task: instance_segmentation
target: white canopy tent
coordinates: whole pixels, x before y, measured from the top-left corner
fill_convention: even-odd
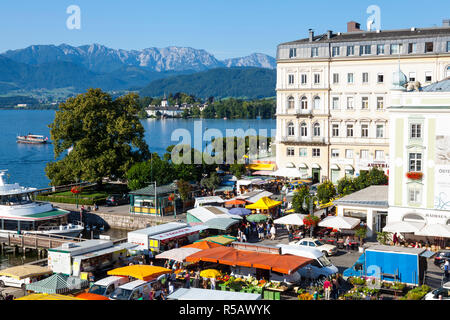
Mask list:
[[[324,219],[318,223],[318,226],[322,227],[326,227],[340,230],[343,229],[353,229],[360,224],[360,219],[356,218],[340,216],[329,216]]]
[[[293,225],[302,226],[303,224],[303,220],[305,217],[305,215],[301,214],[294,213],[290,214],[274,220],[275,225],[276,224]]]
[[[450,227],[449,225],[439,224],[428,224],[418,231],[414,233],[415,235],[433,237],[441,237],[450,238]]]
[[[297,169],[299,168],[282,168],[276,171],[271,174],[273,176],[289,178],[301,178],[302,176],[301,172]]]
[[[184,262],[187,256],[189,256],[197,252],[201,251],[201,249],[195,248],[175,248],[164,252],[155,256],[155,258],[160,259],[167,259],[174,260],[180,262]]]
[[[422,229],[425,225],[425,223],[418,222],[404,221],[395,221],[397,222],[388,223],[383,229],[384,232],[390,232],[395,233],[393,232],[406,233],[413,233],[417,232]]]

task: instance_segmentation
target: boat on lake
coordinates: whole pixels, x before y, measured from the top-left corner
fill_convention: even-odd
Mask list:
[[[44,144],[48,142],[48,137],[44,137],[43,135],[39,135],[29,134],[25,136],[17,136],[17,143],[37,144]]]
[[[18,183],[8,184],[6,180],[6,170],[0,170],[0,235],[4,236],[11,233],[54,235],[73,237],[78,237],[85,228],[81,222],[73,224],[68,222],[68,217],[70,212],[53,207],[52,203],[33,201],[33,193],[38,189],[34,188],[21,187]]]

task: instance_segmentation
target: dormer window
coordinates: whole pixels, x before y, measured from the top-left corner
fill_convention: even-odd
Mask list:
[[[311,57],[318,57],[318,47],[314,47],[312,48],[311,49]]]
[[[426,42],[425,45],[425,53],[429,53],[435,51],[433,50],[434,48],[434,43],[432,42]]]
[[[400,54],[402,46],[401,44],[391,44],[390,50],[391,52],[389,53],[394,54]]]
[[[292,58],[296,57],[296,48],[290,48],[289,53],[289,58]]]
[[[371,45],[361,45],[360,48],[360,55],[367,55],[371,54]]]
[[[340,54],[340,47],[339,47],[335,46],[337,47],[332,47],[332,55],[333,57],[341,55]]]
[[[354,46],[347,46],[347,56],[353,56],[354,54]]]

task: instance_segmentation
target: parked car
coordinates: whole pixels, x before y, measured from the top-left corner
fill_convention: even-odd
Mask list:
[[[435,265],[440,266],[441,270],[442,269],[444,268],[444,264],[446,260],[450,260],[450,251],[440,251],[435,255],[434,262]]]
[[[117,287],[126,283],[130,281],[129,280],[128,277],[110,276],[105,278],[104,278],[95,282],[90,288],[88,292],[91,293],[105,296],[109,296]]]
[[[161,288],[157,285],[157,281],[155,280],[148,282],[141,280],[134,280],[136,281],[129,282],[118,287],[110,294],[109,299],[112,300],[138,300],[142,296],[143,300],[149,300],[149,295],[153,287],[155,287],[155,298],[159,297],[161,293]]]
[[[128,194],[111,194],[106,200],[106,205],[111,206],[116,206],[130,203],[130,199]]]
[[[293,241],[288,244],[291,245],[296,245],[310,247],[320,250],[325,256],[329,256],[334,255],[337,253],[337,248],[335,245],[325,244],[320,241],[320,240],[313,238],[304,238],[302,239],[297,241]]]
[[[442,300],[450,300],[450,282],[447,282],[440,288],[434,290],[426,294],[423,299],[426,300],[440,300],[440,296],[442,296]]]

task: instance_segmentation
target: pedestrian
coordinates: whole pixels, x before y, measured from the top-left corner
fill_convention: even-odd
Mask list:
[[[332,284],[331,283],[328,279],[326,279],[323,285],[325,296],[325,300],[330,300],[330,296]]]
[[[339,281],[337,277],[338,276],[335,276],[332,281],[333,291],[333,299],[337,300],[339,296],[339,292],[340,286]]]
[[[161,300],[167,300],[167,289],[163,289],[160,296],[161,298]]]
[[[394,245],[397,245],[398,239],[396,231],[393,236],[393,241]]]
[[[198,268],[195,273],[193,285],[195,288],[199,288],[200,286],[200,272]]]
[[[446,259],[445,263],[444,264],[444,274],[446,279],[450,278],[449,277],[449,267],[450,263],[449,259]]]
[[[350,238],[351,237],[347,236],[345,242],[345,246],[347,251],[351,250],[350,249]]]
[[[213,278],[210,278],[211,286],[211,290],[215,290],[216,284],[216,280],[213,276]]]
[[[169,281],[168,287],[169,291],[169,294],[172,294],[174,291],[174,286],[172,281]]]
[[[258,236],[259,240],[263,240],[264,238],[264,230],[262,224],[259,224],[258,227]]]
[[[184,288],[185,288],[189,289],[190,287],[190,274],[187,270],[186,272],[185,279],[185,283]]]
[[[149,300],[155,300],[156,296],[156,291],[154,287],[153,286],[149,294]]]
[[[276,234],[276,230],[274,225],[272,225],[270,230],[271,236],[271,240],[275,240]]]

